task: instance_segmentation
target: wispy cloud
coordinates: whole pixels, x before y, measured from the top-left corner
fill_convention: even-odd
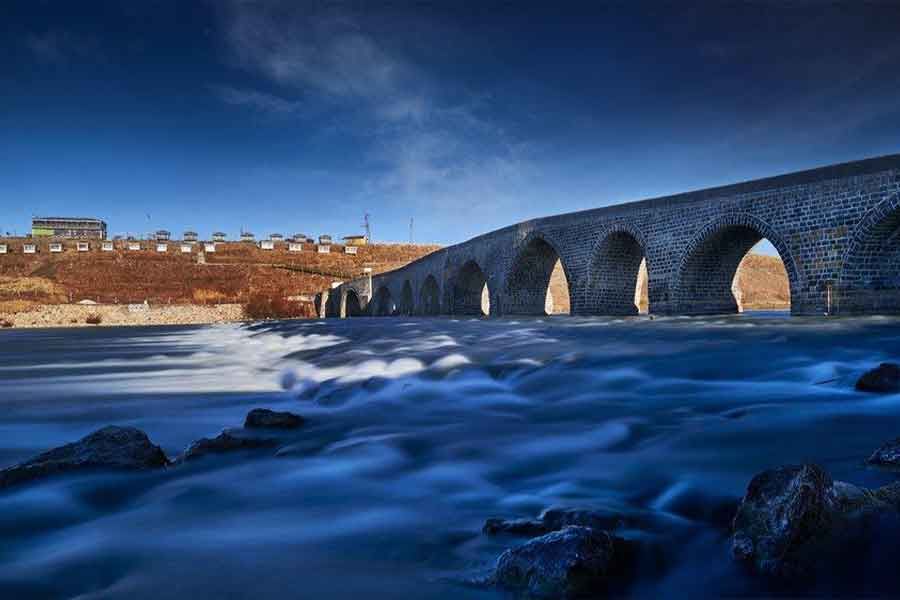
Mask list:
[[[24,44],[38,61],[45,64],[53,64],[58,65],[65,64],[71,61],[89,59],[96,60],[102,58],[102,54],[98,40],[94,37],[86,36],[63,30],[53,30],[40,34],[32,34],[25,37]]]
[[[513,202],[527,174],[535,172],[534,165],[527,165],[527,147],[509,136],[505,130],[494,123],[490,96],[471,94],[448,94],[424,66],[413,63],[398,48],[397,39],[387,40],[364,28],[365,21],[346,9],[299,10],[294,2],[252,2],[233,0],[223,18],[223,32],[234,61],[243,68],[314,101],[326,103],[343,113],[357,128],[356,134],[369,136],[368,158],[379,170],[361,192],[409,204],[442,205],[450,197],[476,204]],[[266,107],[270,101],[245,90],[242,94],[228,93],[223,101]],[[273,111],[283,106],[280,101],[272,103]]]
[[[296,114],[302,110],[304,106],[303,102],[295,100],[290,100],[271,94],[251,89],[236,88],[229,86],[210,86],[211,91],[220,99],[227,104],[247,107],[254,111],[270,115],[281,116]]]

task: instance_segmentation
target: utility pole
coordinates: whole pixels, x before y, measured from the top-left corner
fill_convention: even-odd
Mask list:
[[[364,221],[363,226],[367,240],[370,244],[372,242],[371,235],[371,230],[370,217],[369,213],[364,213]]]
[[[410,216],[409,229],[409,243],[413,245],[414,239],[414,218]]]

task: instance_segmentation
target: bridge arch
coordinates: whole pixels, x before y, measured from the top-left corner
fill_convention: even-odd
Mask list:
[[[340,316],[343,318],[363,316],[363,312],[362,303],[358,294],[355,290],[349,289],[342,295],[341,299]]]
[[[731,213],[715,219],[702,228],[688,244],[675,271],[673,290],[675,312],[682,314],[711,314],[734,313],[739,311],[738,302],[732,291],[733,282],[739,265],[748,252],[761,240],[767,239],[778,251],[787,273],[792,301],[797,298],[800,288],[800,276],[789,247],[780,234],[763,220],[746,213]]]
[[[429,274],[426,278],[421,287],[419,298],[419,312],[424,315],[434,316],[440,314],[440,292],[437,280],[433,275]]]
[[[526,236],[518,245],[516,253],[505,279],[504,314],[533,315],[570,314],[571,306],[571,277],[565,261],[557,249],[557,245],[544,233],[535,231]]]
[[[642,233],[635,227],[627,223],[616,223],[601,231],[592,249],[585,288],[582,312],[589,314],[614,315],[634,315],[640,312],[640,294],[647,291],[639,289],[642,265],[648,276],[650,266],[647,260],[646,245]]]
[[[477,261],[469,260],[458,269],[453,277],[450,301],[450,305],[452,309],[452,314],[461,315],[469,315],[488,316],[490,312],[490,291],[487,284],[487,277]]]
[[[832,309],[841,314],[865,313],[900,314],[900,193],[879,202],[866,213],[852,232],[843,258],[838,277],[837,293]]]
[[[398,308],[399,315],[410,316],[414,313],[415,304],[411,281],[407,278],[402,286],[400,302]]]
[[[377,290],[373,300],[372,316],[390,316],[396,313],[396,306],[390,291],[387,285],[383,285]]]

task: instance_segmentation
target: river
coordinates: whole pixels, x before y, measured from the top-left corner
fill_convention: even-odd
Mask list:
[[[757,595],[766,592],[730,562],[728,537],[714,513],[739,499],[754,473],[780,464],[815,461],[838,479],[869,486],[893,482],[894,475],[863,467],[863,460],[882,442],[900,435],[900,396],[865,395],[852,388],[862,371],[900,354],[900,321],[886,318],[820,319],[763,313],[722,318],[554,318],[478,320],[379,318],[187,327],[16,330],[0,332],[0,466],[7,466],[111,424],[138,426],[173,458],[193,440],[239,424],[254,406],[293,411],[310,420],[294,441],[279,450],[208,457],[164,472],[140,474],[100,473],[60,477],[0,492],[0,598],[169,598],[505,598],[500,591],[465,584],[486,574],[502,550],[523,540],[484,536],[480,530],[487,517],[530,517],[551,506],[607,507],[628,514],[649,514],[678,531],[657,563],[645,566],[626,594],[641,598]],[[874,576],[849,589],[889,594],[899,590],[892,578]],[[635,537],[670,534],[624,529],[622,535]]]

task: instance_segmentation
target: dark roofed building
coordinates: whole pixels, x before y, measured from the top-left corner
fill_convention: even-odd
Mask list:
[[[72,239],[107,239],[107,224],[102,220],[95,218],[69,217],[32,217],[32,237],[52,237]]]

